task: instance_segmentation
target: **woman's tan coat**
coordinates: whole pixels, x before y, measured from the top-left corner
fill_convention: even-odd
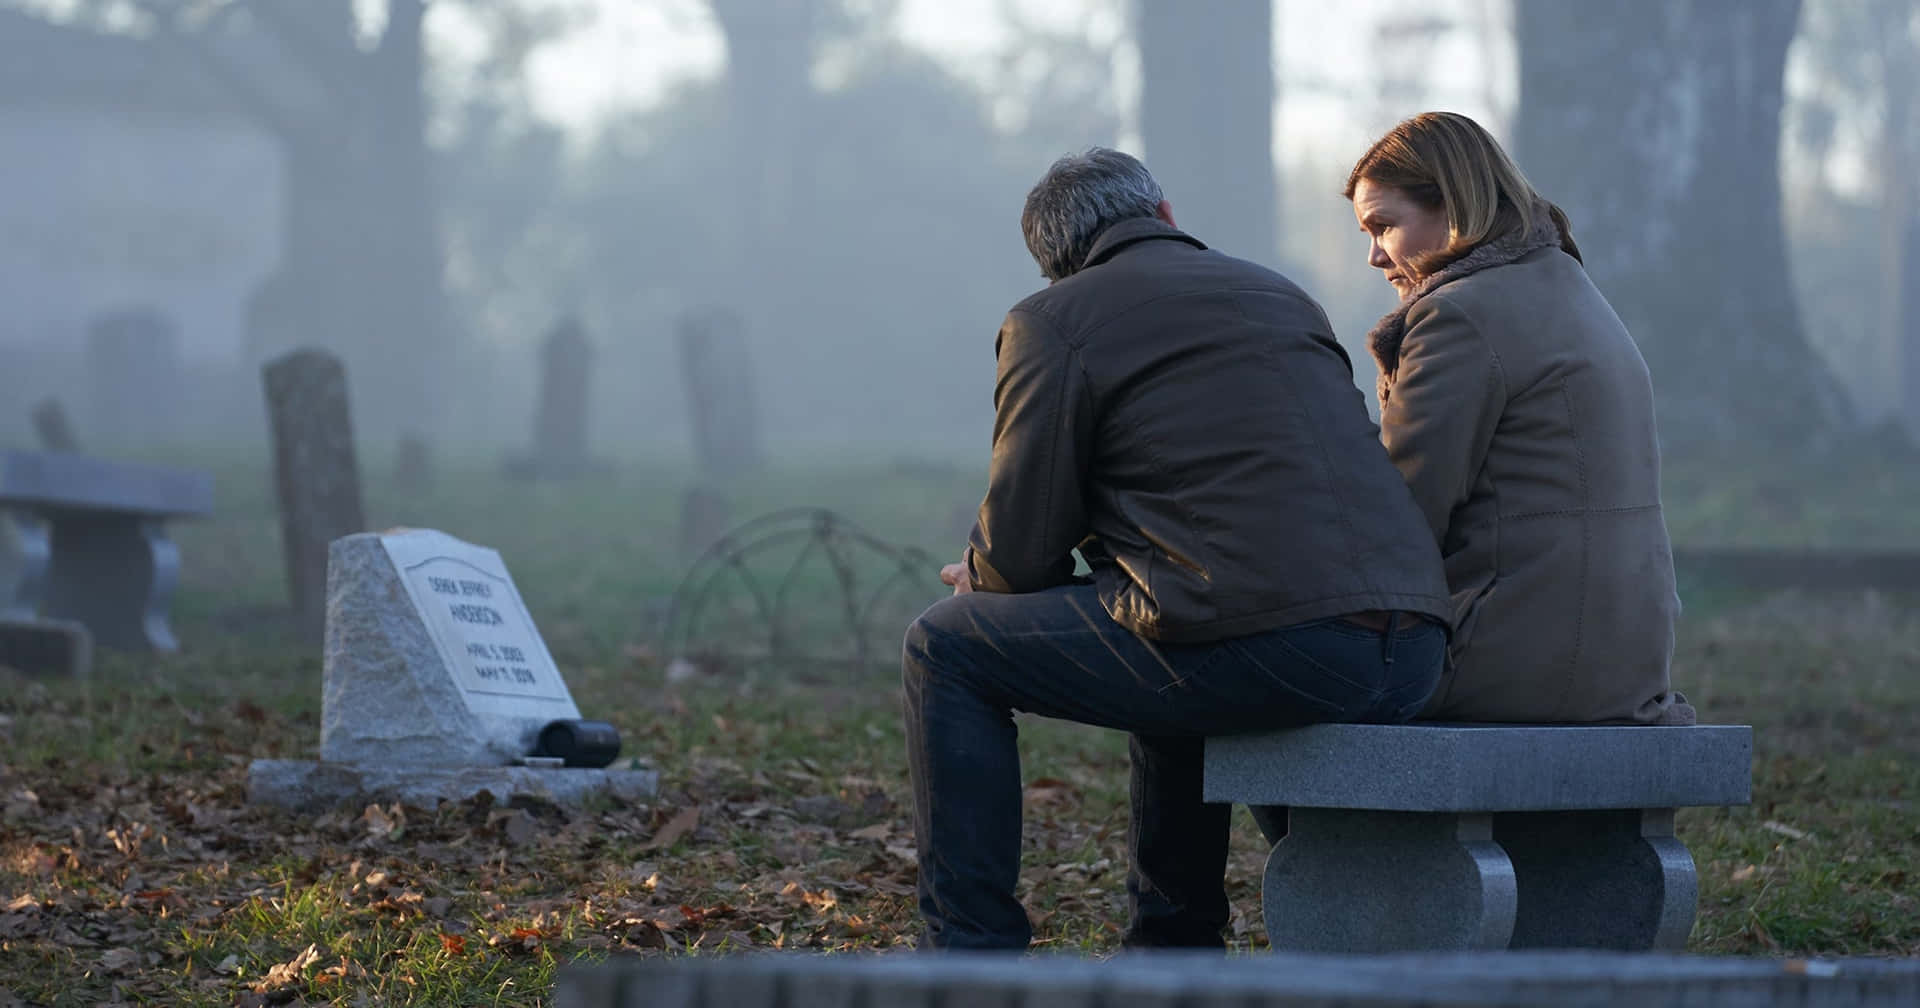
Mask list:
[[[1396,346],[1382,356],[1382,437],[1442,546],[1454,615],[1453,665],[1421,717],[1484,721],[1690,723],[1694,711],[1668,687],[1678,602],[1670,546],[1661,508],[1653,400],[1647,367],[1625,328],[1576,260],[1556,247],[1537,247],[1504,264],[1489,265],[1414,293]]]

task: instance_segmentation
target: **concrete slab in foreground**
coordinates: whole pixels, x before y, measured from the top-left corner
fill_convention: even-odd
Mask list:
[[[1269,1008],[1414,1008],[1418,1006],[1505,1006],[1729,1008],[1905,1008],[1920,1004],[1920,960],[1760,960],[1598,952],[1495,952],[1346,956],[1276,953],[1226,959],[1218,953],[1124,954],[1111,960],[954,954],[821,955],[767,954],[683,959],[623,958],[562,968],[555,1003],[558,1008],[856,1008]]]

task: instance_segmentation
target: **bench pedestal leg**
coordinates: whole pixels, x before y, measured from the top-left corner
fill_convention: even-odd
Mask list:
[[[1263,908],[1269,940],[1275,949],[1339,952],[1490,949],[1505,948],[1513,932],[1517,902],[1514,871],[1506,855],[1493,841],[1491,817],[1484,814],[1443,814],[1296,808],[1289,809],[1288,833],[1269,856],[1263,890]]]
[[[43,604],[47,575],[50,564],[50,545],[46,524],[35,516],[15,511],[0,511],[0,546],[7,554],[0,558],[0,618],[27,621],[38,618]]]
[[[1493,836],[1510,857],[1518,881],[1519,901],[1511,948],[1593,948],[1638,951],[1683,950],[1695,916],[1698,879],[1689,853],[1673,832],[1673,809],[1504,813],[1493,815]]]
[[[46,578],[44,617],[76,620],[89,628],[97,645],[127,650],[175,651],[179,648],[168,623],[168,605],[179,574],[179,549],[167,537],[161,520],[87,513],[61,513],[51,516],[51,558]]]

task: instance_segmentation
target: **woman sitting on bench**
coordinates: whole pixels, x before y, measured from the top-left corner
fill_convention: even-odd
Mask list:
[[[1563,211],[1539,196],[1489,133],[1463,115],[1430,112],[1401,123],[1370,147],[1354,167],[1344,190],[1369,241],[1369,259],[1401,296],[1400,304],[1373,328],[1368,342],[1379,366],[1382,439],[1441,545],[1453,606],[1452,663],[1420,717],[1458,721],[1692,724],[1695,710],[1668,683],[1678,601],[1670,545],[1662,514],[1653,397],[1647,366],[1627,330],[1587,276]]]

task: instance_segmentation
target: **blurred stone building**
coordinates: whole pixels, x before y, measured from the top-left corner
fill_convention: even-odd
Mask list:
[[[83,443],[102,447],[185,438],[229,422],[233,411],[259,398],[254,382],[232,390],[243,374],[249,301],[280,255],[282,173],[280,148],[190,53],[158,40],[68,28],[0,9],[0,401],[19,407],[0,412],[0,439],[24,443],[29,405],[50,394],[63,398],[77,419]],[[102,358],[123,356],[135,341],[138,367],[105,367]],[[227,40],[237,61],[248,59],[243,36]],[[129,400],[142,384],[150,386],[151,400]],[[199,395],[209,385],[233,395]]]

